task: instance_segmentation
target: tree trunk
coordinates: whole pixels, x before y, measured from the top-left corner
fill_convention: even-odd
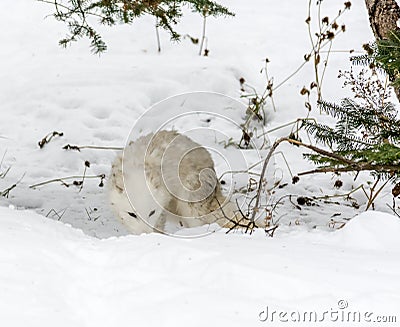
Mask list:
[[[377,41],[388,37],[390,31],[400,31],[400,29],[397,23],[400,19],[400,8],[396,0],[365,0],[366,6],[368,11],[370,23],[372,30]],[[394,88],[395,94],[400,102],[400,88]]]
[[[398,30],[397,22],[400,18],[400,10],[399,6],[395,0],[365,0],[366,5],[368,10],[369,18],[372,30],[376,39],[378,40],[387,38],[389,31]]]

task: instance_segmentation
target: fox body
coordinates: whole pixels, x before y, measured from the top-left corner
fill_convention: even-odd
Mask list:
[[[112,166],[109,187],[109,191],[111,203],[118,217],[133,234],[149,233],[154,231],[167,232],[166,226],[189,227],[194,227],[215,222],[222,226],[232,226],[234,221],[238,218],[238,211],[236,205],[227,200],[221,191],[220,184],[214,169],[214,164],[209,152],[203,147],[189,138],[174,131],[162,131],[141,137],[127,145],[122,155],[118,156]]]

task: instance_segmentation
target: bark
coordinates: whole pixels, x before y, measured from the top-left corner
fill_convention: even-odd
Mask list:
[[[365,1],[369,16],[370,24],[376,40],[384,39],[388,37],[390,31],[394,31],[395,30],[400,31],[400,29],[397,24],[400,19],[400,8],[396,0],[365,0]],[[400,102],[400,88],[394,88],[395,94]]]
[[[398,30],[397,22],[400,18],[400,8],[396,1],[397,0],[365,0],[369,16],[371,27],[375,37],[377,40],[387,38],[389,31]]]

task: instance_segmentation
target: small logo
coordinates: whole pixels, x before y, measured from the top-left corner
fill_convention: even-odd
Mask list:
[[[338,308],[342,310],[343,310],[347,308],[348,308],[348,302],[345,300],[339,300],[337,304],[338,304]]]

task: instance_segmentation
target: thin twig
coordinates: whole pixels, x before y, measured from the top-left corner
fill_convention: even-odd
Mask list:
[[[98,146],[86,145],[80,146],[67,144],[67,145],[64,146],[63,149],[68,150],[74,150],[79,151],[83,149],[88,149],[105,150],[118,150],[116,151],[124,150],[124,147],[103,146]]]
[[[338,198],[336,197],[343,198],[350,198],[350,195],[363,188],[363,185],[361,185],[347,193],[338,194],[332,195],[327,195],[316,197],[313,198],[316,200],[327,199],[334,198]]]
[[[378,178],[373,188],[372,190],[371,188],[371,196],[368,202],[366,209],[366,212],[370,207],[370,206],[374,204],[374,200],[375,201],[377,197],[383,189],[388,183],[390,180],[391,179],[387,179],[375,193],[374,195],[372,194],[379,181],[379,178]]]
[[[231,174],[246,173],[254,175],[259,175],[258,173],[254,173],[250,172],[250,170],[262,163],[265,160],[263,159],[260,160],[250,166],[245,170],[230,170],[226,171],[220,175],[219,180],[220,180],[227,174]]]
[[[391,210],[396,216],[400,218],[399,212],[398,214],[395,209],[391,207],[387,202],[386,205],[390,210],[391,208]]]
[[[48,134],[44,137],[38,142],[38,145],[41,149],[47,144],[55,137],[57,136],[62,137],[64,135],[63,132],[60,132],[54,131]]]
[[[8,198],[10,191],[12,190],[21,182],[25,175],[25,172],[18,181],[3,191],[0,192],[0,196]]]
[[[268,72],[268,68],[267,66],[269,61],[267,60],[266,59],[265,70],[265,74],[268,85],[268,86],[265,90],[263,95],[263,99],[265,96],[269,96],[271,100],[271,102],[274,112],[276,112],[276,108],[273,96],[273,91],[272,89],[273,85],[273,81],[272,79],[270,80]],[[268,95],[267,93],[268,90]]]
[[[206,36],[206,23],[207,15],[203,15],[203,25],[201,41],[200,46],[199,53],[200,57],[202,54],[204,43]]]
[[[320,81],[320,88],[321,90],[322,86],[326,71],[328,64],[329,57],[331,53],[332,44],[333,44],[331,40],[329,47],[329,49],[328,49],[325,61],[323,70]]]
[[[270,149],[270,150],[264,162],[260,178],[256,197],[256,201],[253,210],[252,215],[252,219],[250,220],[254,221],[259,207],[261,195],[263,182],[267,167],[272,156],[272,155],[276,149],[279,145],[281,143],[288,140],[286,137],[276,140]]]
[[[2,179],[6,177],[6,176],[9,172],[11,168],[12,167],[8,167],[5,171],[1,171],[1,169],[3,165],[4,160],[7,152],[7,150],[5,150],[5,151],[0,162],[0,178]]]
[[[81,175],[76,175],[74,176],[70,176],[59,178],[49,180],[35,184],[29,186],[29,188],[34,188],[48,184],[56,182],[60,182],[64,184],[65,186],[65,180],[69,180],[73,179],[77,180],[78,179],[82,179],[83,176]],[[86,179],[102,178],[106,178],[104,174],[100,174],[98,175],[93,175],[85,176]]]
[[[256,202],[253,208],[252,217],[253,221],[259,209],[262,189],[267,167],[272,156],[277,147],[283,142],[288,142],[288,143],[307,148],[315,152],[336,160],[345,164],[349,165],[349,167],[334,167],[322,168],[298,174],[299,176],[312,173],[331,172],[340,172],[361,171],[365,170],[378,171],[386,171],[399,170],[399,165],[378,165],[367,163],[359,163],[352,161],[337,154],[316,147],[312,145],[306,144],[294,139],[284,137],[277,140],[272,146],[266,158],[265,159],[260,178],[259,180],[257,194],[255,198]],[[383,188],[390,179],[388,179],[374,195],[367,208],[371,205]],[[371,200],[372,195],[368,198]]]
[[[159,32],[159,26],[158,19],[156,16],[156,23],[155,27],[156,31],[156,35],[158,50],[159,54],[161,51],[161,44]]]
[[[61,210],[57,212],[56,210],[52,208],[46,215],[47,218],[52,212],[54,212],[52,216],[51,217],[57,216],[59,218],[56,220],[60,221],[67,210],[67,208],[61,209]]]

